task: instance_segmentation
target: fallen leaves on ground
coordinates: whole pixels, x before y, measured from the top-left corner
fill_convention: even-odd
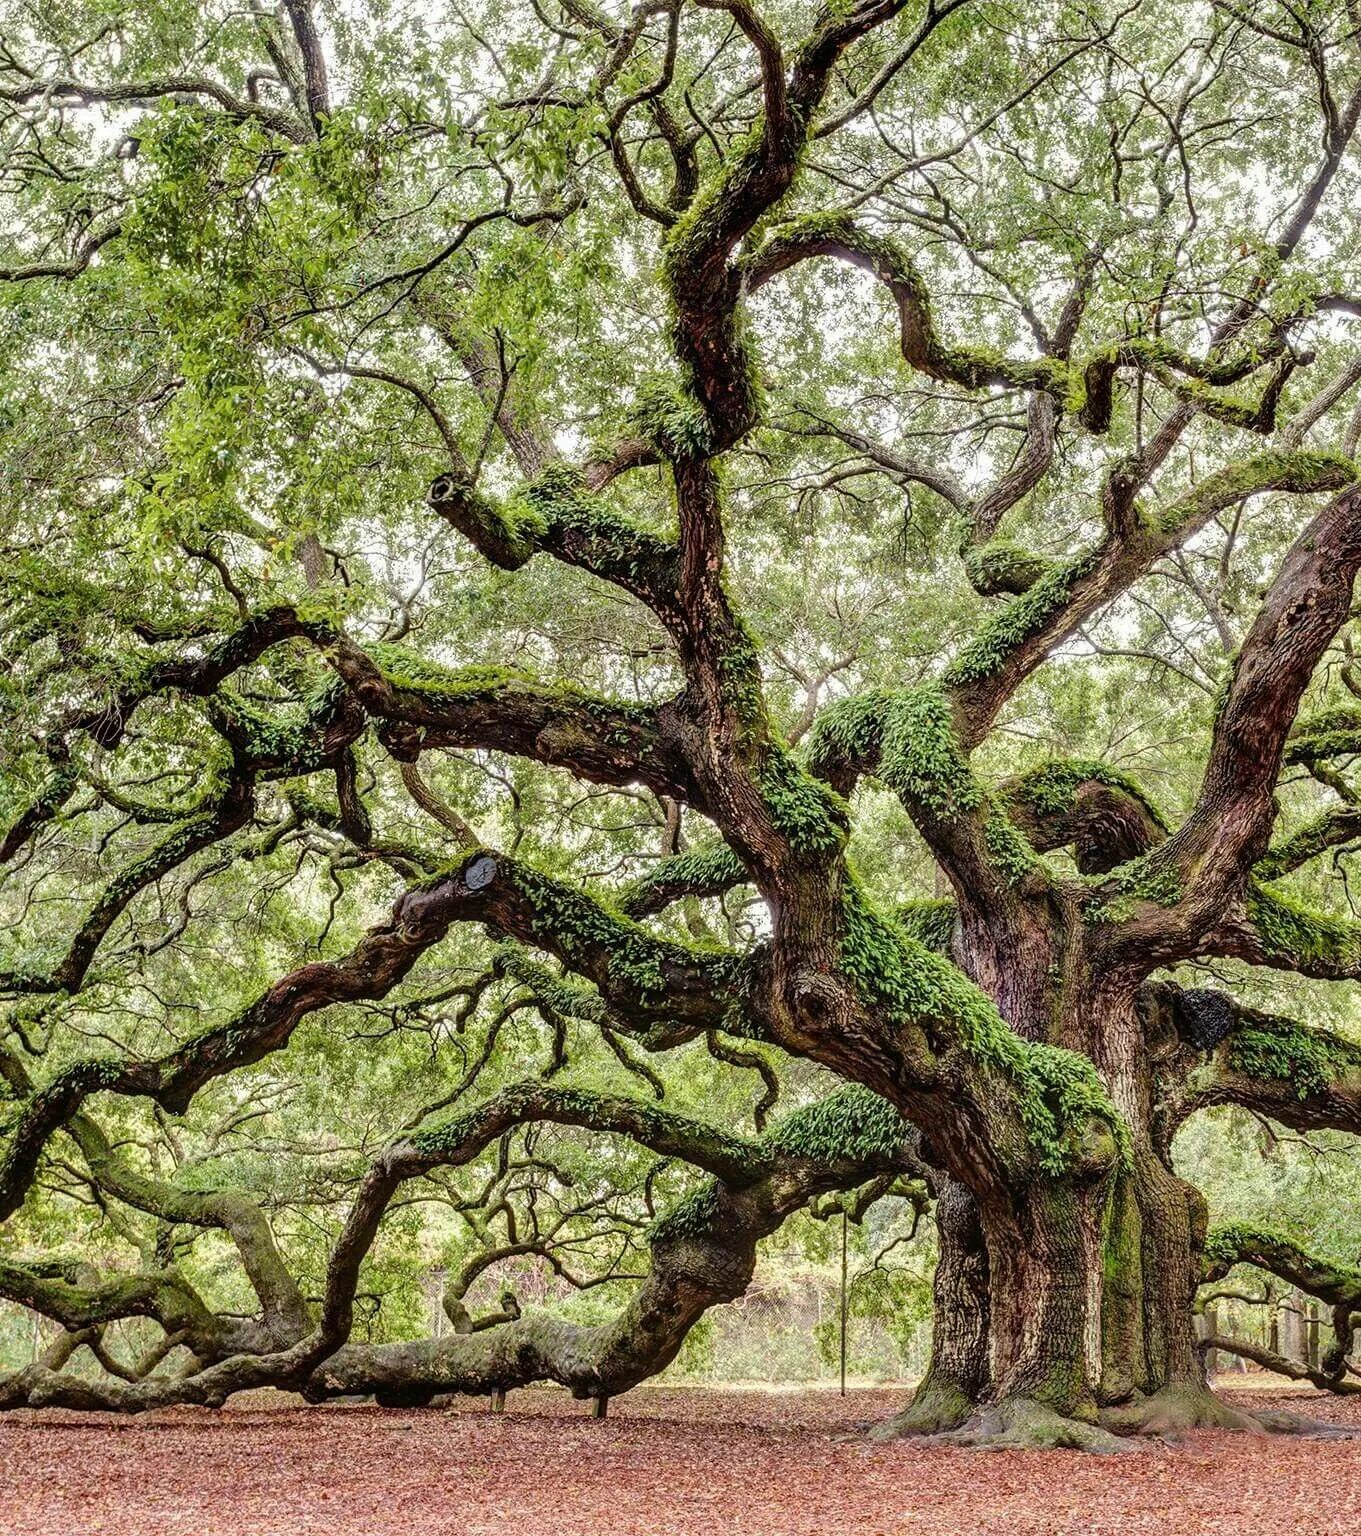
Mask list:
[[[511,1393],[505,1416],[492,1416],[485,1401],[461,1400],[448,1409],[390,1410],[358,1405],[264,1407],[258,1400],[218,1412],[183,1408],[131,1418],[49,1411],[19,1411],[0,1417],[0,1531],[7,1536],[256,1536],[677,1536],[1059,1536],[1352,1536],[1361,1526],[1361,1442],[1201,1432],[1177,1447],[1151,1442],[1124,1457],[948,1450],[922,1442],[872,1443],[858,1430],[901,1407],[903,1393],[889,1389],[762,1391],[644,1387],[612,1402],[607,1420],[595,1421],[564,1393],[540,1389]],[[1361,1403],[1310,1393],[1233,1393],[1236,1405],[1277,1405],[1361,1430]]]

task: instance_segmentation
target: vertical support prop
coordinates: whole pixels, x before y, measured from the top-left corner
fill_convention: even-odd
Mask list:
[[[840,1385],[840,1395],[845,1398],[846,1392],[847,1342],[848,1297],[847,1292],[848,1246],[848,1214],[844,1207],[842,1213],[842,1226],[839,1329]]]
[[[491,1394],[491,1414],[499,1415],[504,1413],[506,1400],[506,1392],[504,1387],[494,1387]]]
[[[603,1393],[592,1396],[590,1415],[593,1419],[605,1419],[607,1415],[608,1396]]]

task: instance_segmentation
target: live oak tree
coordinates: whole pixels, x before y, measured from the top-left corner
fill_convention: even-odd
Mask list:
[[[1286,1127],[1361,1131],[1361,1044],[1270,1007],[1264,972],[1345,984],[1361,974],[1361,930],[1342,908],[1346,848],[1361,834],[1361,685],[1349,635],[1361,537],[1356,124],[1361,116],[1361,6],[1316,4],[691,3],[202,6],[11,8],[0,61],[5,143],[4,388],[4,1085],[0,1293],[63,1325],[46,1358],[0,1386],[0,1402],[136,1408],[267,1384],[404,1401],[552,1378],[602,1400],[668,1364],[703,1310],[745,1289],[759,1240],[812,1201],[933,1203],[939,1243],[932,1368],[897,1428],[975,1441],[1111,1448],[1116,1432],[1245,1422],[1208,1393],[1192,1322],[1196,1286],[1242,1260],[1316,1291],[1337,1310],[1327,1381],[1343,1380],[1357,1281],[1269,1232],[1206,1232],[1205,1201],[1172,1167],[1172,1138],[1193,1113],[1235,1103]],[[340,1126],[325,1149],[351,1202],[317,1258],[277,1241],[267,1144],[234,1180],[231,1154],[299,1051],[312,1052]],[[437,1199],[480,1220],[487,1245],[447,1294],[453,1332],[410,1343],[354,1339],[383,1226]],[[613,1321],[582,1325],[505,1303],[480,1317],[462,1299],[495,1262],[531,1254],[570,1274],[572,1246],[618,1240],[641,1278]],[[147,1252],[135,1272],[41,1247],[75,1198]],[[196,1247],[227,1239],[250,1295],[213,1306],[190,1275]],[[103,1330],[131,1316],[161,1328],[138,1362],[111,1353]],[[579,1190],[555,1158],[586,1155],[550,1125],[609,1135]],[[721,1128],[756,1071],[764,1088],[752,1134]],[[781,1079],[804,1103],[764,1123]],[[63,1368],[87,1344],[102,1374]]]

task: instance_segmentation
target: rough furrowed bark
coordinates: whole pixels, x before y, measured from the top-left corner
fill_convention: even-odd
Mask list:
[[[939,1172],[931,1177],[936,1193],[935,1217],[938,1240],[938,1258],[933,1280],[933,1328],[931,1353],[926,1373],[905,1410],[871,1429],[875,1439],[891,1439],[905,1435],[925,1435],[958,1428],[968,1419],[988,1387],[990,1325],[987,1257],[976,1206],[965,1188]]]

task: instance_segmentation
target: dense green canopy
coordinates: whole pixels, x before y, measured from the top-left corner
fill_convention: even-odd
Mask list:
[[[1,3],[0,530],[0,1295],[50,1319],[39,1365],[13,1326],[5,1403],[207,1401],[260,1382],[418,1398],[552,1377],[604,1396],[667,1364],[704,1311],[747,1287],[759,1239],[777,1267],[826,1256],[832,1208],[857,1219],[858,1303],[908,1348],[926,1308],[931,1238],[904,1245],[948,1182],[978,1200],[994,1270],[1006,1202],[1071,1185],[1084,1222],[1145,1198],[1141,1158],[1190,1178],[1237,1227],[1209,1252],[1214,1279],[1240,1258],[1343,1309],[1259,1224],[1347,1267],[1361,1086],[1349,856],[1361,843],[1361,709],[1349,594],[1361,556],[1358,169],[1361,15],[1352,0],[1271,3],[709,0],[254,1],[249,7],[75,0],[58,8]],[[1085,1422],[1085,1392],[1050,1377],[1015,1391]],[[433,1273],[457,1346],[425,1339]]]

